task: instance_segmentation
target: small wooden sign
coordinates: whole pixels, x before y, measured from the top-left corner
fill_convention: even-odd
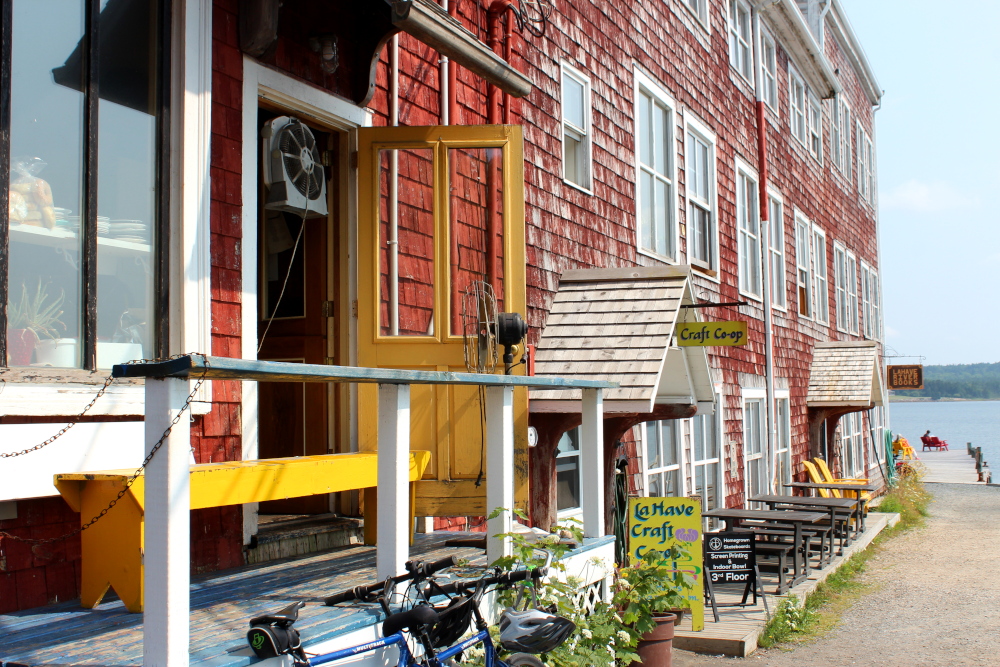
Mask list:
[[[891,365],[887,367],[887,382],[889,390],[916,390],[923,389],[923,365]]]
[[[747,323],[742,321],[735,321],[731,322],[698,322],[678,323],[675,336],[678,346],[738,346],[747,344]]]

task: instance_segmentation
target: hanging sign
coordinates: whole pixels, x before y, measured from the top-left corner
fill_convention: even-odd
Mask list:
[[[747,323],[740,321],[731,322],[699,322],[677,323],[675,338],[679,346],[738,346],[747,344]]]
[[[658,552],[673,571],[685,575],[691,585],[680,588],[678,592],[687,599],[691,613],[693,631],[701,631],[704,627],[704,590],[702,544],[702,520],[700,499],[678,497],[674,498],[653,497],[649,498],[632,498],[629,502],[629,562],[634,563],[650,550]]]
[[[891,365],[887,367],[887,385],[890,390],[914,390],[923,389],[923,365]]]
[[[706,576],[711,578],[711,584],[739,584],[747,586],[755,584],[755,541],[753,533],[729,532],[710,533],[705,542],[705,566]]]

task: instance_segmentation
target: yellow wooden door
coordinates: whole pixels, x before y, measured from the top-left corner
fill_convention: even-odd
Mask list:
[[[523,140],[520,126],[367,127],[358,131],[358,360],[359,366],[465,372],[462,307],[467,286],[491,273],[500,311],[515,312],[526,318],[523,170]],[[416,491],[417,516],[481,516],[486,514],[482,396],[474,387],[413,386],[411,396],[411,449],[431,451],[432,460]],[[519,507],[527,502],[527,393],[522,389],[515,393],[516,496]],[[377,391],[374,385],[359,385],[359,439],[362,452],[377,449]],[[524,374],[523,364],[513,372]]]

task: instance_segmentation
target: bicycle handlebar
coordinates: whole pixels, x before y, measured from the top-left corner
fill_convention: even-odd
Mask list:
[[[539,579],[547,575],[547,567],[540,567],[532,570],[521,570],[506,572],[494,577],[482,578],[471,581],[446,584],[435,587],[436,592],[449,595],[460,593],[464,594],[473,591],[479,586],[508,585],[532,579]]]
[[[327,597],[323,601],[326,606],[333,606],[337,604],[354,600],[367,601],[373,594],[385,589],[388,583],[396,584],[415,579],[422,579],[427,578],[439,571],[455,565],[456,561],[454,557],[448,557],[434,562],[427,563],[420,561],[408,561],[405,565],[407,573],[395,576],[369,585],[355,587],[351,589],[339,592]]]

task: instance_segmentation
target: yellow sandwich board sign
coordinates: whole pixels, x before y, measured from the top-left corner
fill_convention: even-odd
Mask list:
[[[678,346],[738,346],[747,344],[747,323],[739,321],[731,322],[690,322],[677,324],[675,336]]]
[[[701,501],[696,498],[676,498],[652,497],[648,498],[632,498],[629,502],[629,560],[632,564],[652,550],[660,553],[673,571],[681,573],[691,585],[681,588],[678,592],[688,600],[692,619],[692,630],[697,631],[704,629],[704,594]]]

